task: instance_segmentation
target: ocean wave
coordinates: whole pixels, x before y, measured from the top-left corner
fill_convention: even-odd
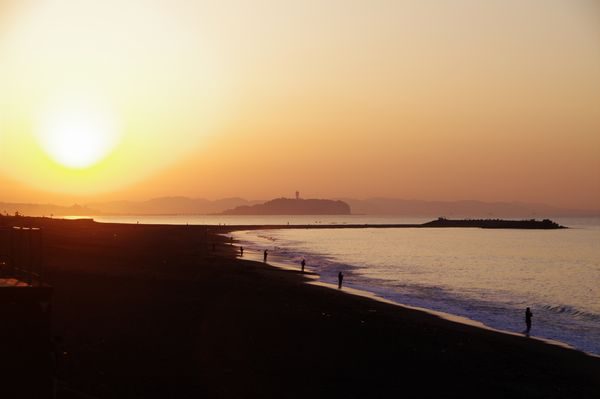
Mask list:
[[[575,317],[592,321],[600,321],[600,314],[584,311],[568,305],[542,305],[541,308],[552,313],[563,314]]]

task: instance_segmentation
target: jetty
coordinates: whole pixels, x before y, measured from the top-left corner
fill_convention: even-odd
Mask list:
[[[379,229],[402,228],[470,228],[493,229],[528,229],[541,230],[564,229],[568,228],[548,219],[540,220],[531,219],[527,220],[482,219],[448,219],[441,217],[437,219],[429,222],[418,224],[378,224],[374,223],[366,224],[338,223],[320,224],[322,223],[308,224],[247,225],[231,225],[225,226],[225,230],[229,231],[250,230],[285,229],[348,229],[371,228]]]

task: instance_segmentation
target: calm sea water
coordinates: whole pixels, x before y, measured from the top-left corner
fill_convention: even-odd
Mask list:
[[[233,215],[176,215],[154,216],[142,215],[140,216],[132,215],[130,216],[95,216],[94,219],[99,222],[114,223],[124,223],[167,224],[184,224],[231,225],[283,225],[288,223],[292,225],[319,224],[373,224],[406,223],[420,223],[429,221],[432,218],[410,218],[395,216],[382,216],[348,215],[339,216],[333,215],[268,215],[264,216],[254,215],[239,216]]]
[[[242,231],[233,234],[249,251],[269,248],[271,259],[298,265],[303,256],[307,261],[307,268],[320,274],[322,281],[334,283],[339,270],[345,273],[345,285],[370,291],[396,302],[446,312],[479,321],[491,327],[519,333],[524,330],[524,310],[529,305],[534,313],[532,335],[564,342],[584,351],[600,355],[600,219],[558,219],[558,222],[573,228],[562,230],[410,229],[355,229]],[[307,216],[299,217],[274,217],[206,216],[193,218],[180,216],[161,218],[95,218],[99,221],[186,224],[236,224],[373,223],[412,223],[426,221],[421,219],[358,216],[334,217]]]

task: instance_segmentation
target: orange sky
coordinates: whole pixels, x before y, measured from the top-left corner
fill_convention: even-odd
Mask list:
[[[302,191],[305,197],[392,197],[437,200],[476,199],[490,201],[525,201],[588,209],[600,208],[600,8],[594,0],[383,1],[365,2],[331,1],[283,2],[224,1],[216,5],[190,1],[126,1],[47,0],[16,2],[0,0],[0,201],[66,202],[182,195],[211,198],[234,196],[266,199]]]

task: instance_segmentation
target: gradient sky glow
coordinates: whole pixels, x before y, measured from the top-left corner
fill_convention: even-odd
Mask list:
[[[237,1],[208,2],[175,0],[92,1],[78,0],[0,1],[0,200],[34,202],[142,198],[169,195],[215,198],[233,196],[268,199],[301,190],[308,197],[389,197],[443,200],[529,201],[577,208],[600,209],[600,4],[594,0],[443,0],[259,2]],[[89,168],[66,168],[50,156],[40,137],[47,134],[42,121],[63,103],[100,108],[117,132],[100,161]]]

